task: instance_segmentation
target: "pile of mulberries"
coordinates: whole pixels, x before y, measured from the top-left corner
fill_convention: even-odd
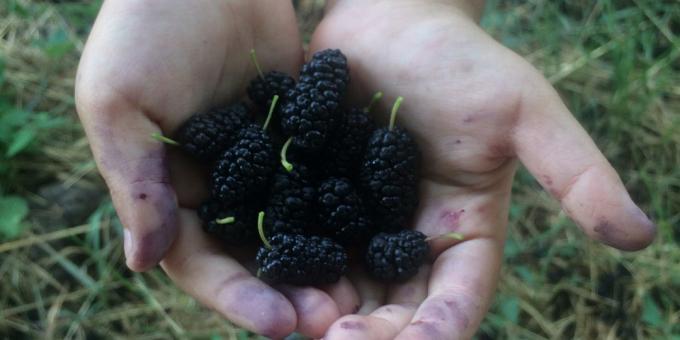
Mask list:
[[[246,91],[250,102],[221,107],[190,117],[176,132],[173,140],[162,136],[164,141],[172,142],[209,169],[210,196],[197,210],[205,232],[226,246],[235,247],[260,244],[256,259],[259,277],[269,282],[302,285],[330,284],[338,281],[346,272],[350,261],[363,263],[368,273],[376,279],[388,282],[401,282],[414,276],[428,257],[429,247],[424,234],[410,229],[417,208],[420,158],[417,143],[406,130],[395,125],[396,112],[403,98],[398,98],[392,110],[389,127],[378,127],[370,114],[370,107],[382,96],[380,92],[366,108],[347,107],[343,100],[350,78],[347,58],[338,49],[316,52],[302,68],[297,81],[289,75],[278,71],[262,72],[252,51],[259,75],[251,82]]]

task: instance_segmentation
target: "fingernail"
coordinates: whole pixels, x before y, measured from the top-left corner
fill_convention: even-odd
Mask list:
[[[130,260],[132,255],[132,236],[130,231],[126,228],[124,228],[124,250],[125,256],[127,260]]]

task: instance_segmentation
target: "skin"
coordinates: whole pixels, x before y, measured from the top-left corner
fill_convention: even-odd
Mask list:
[[[488,308],[499,276],[512,181],[518,162],[522,162],[588,236],[622,250],[640,250],[653,241],[656,228],[633,202],[615,172],[542,75],[520,57],[494,41],[476,24],[482,5],[481,1],[345,0],[330,2],[325,16],[312,38],[311,51],[338,47],[349,57],[351,73],[350,101],[363,105],[377,89],[388,95],[376,115],[385,123],[389,106],[398,94],[406,97],[396,122],[413,133],[423,152],[421,204],[413,226],[429,236],[455,232],[465,235],[465,241],[442,238],[432,241],[433,260],[407,283],[385,286],[370,280],[357,268],[335,285],[320,288],[272,287],[252,276],[247,259],[253,254],[228,253],[204,234],[194,210],[206,193],[205,175],[187,159],[148,137],[153,131],[170,135],[190,114],[239,99],[256,72],[246,52],[255,47],[262,67],[296,74],[302,61],[302,50],[291,3],[271,0],[212,1],[208,2],[115,0],[104,3],[82,57],[76,84],[77,108],[98,165],[108,185],[125,230],[125,251],[128,267],[139,272],[159,264],[180,288],[236,324],[272,338],[280,338],[295,330],[309,336],[330,339],[455,339],[472,337]]]

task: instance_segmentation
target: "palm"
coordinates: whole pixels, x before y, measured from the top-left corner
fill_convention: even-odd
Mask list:
[[[508,87],[513,77],[502,64],[508,63],[508,53],[488,38],[480,42],[475,35],[483,35],[471,22],[452,22],[450,13],[440,12],[441,17],[425,11],[419,12],[413,8],[379,3],[370,6],[340,7],[323,21],[312,41],[313,49],[336,47],[344,51],[350,61],[354,98],[380,89],[393,98],[398,95],[406,97],[397,122],[416,136],[423,153],[423,174],[420,209],[414,227],[430,236],[456,231],[466,236],[461,246],[488,243],[487,239],[499,241],[504,233],[511,179],[515,166],[508,145],[509,130],[519,98],[517,89]],[[475,246],[454,257],[475,257],[475,262],[467,262],[472,270],[490,261],[495,263],[484,275],[496,275],[499,249],[490,250]],[[440,255],[434,266],[445,265],[458,246]],[[430,286],[435,285],[448,273],[436,271],[427,279]],[[465,275],[466,267],[457,267],[455,276]],[[361,34],[369,24],[372,28],[372,34]],[[442,251],[441,242],[436,242],[435,253]],[[479,275],[471,270],[466,279]]]

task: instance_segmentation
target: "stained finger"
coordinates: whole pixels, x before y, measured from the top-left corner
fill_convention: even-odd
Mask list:
[[[342,277],[339,282],[331,285],[327,285],[320,287],[323,290],[334,300],[338,308],[340,315],[344,315],[354,313],[358,311],[360,307],[360,297],[357,290],[349,279]]]
[[[161,263],[162,268],[176,284],[203,304],[215,310],[231,321],[240,326],[260,334],[275,338],[280,338],[294,332],[297,323],[296,312],[293,306],[284,295],[254,277],[237,262],[221,252],[219,244],[207,237],[200,227],[200,222],[194,212],[186,210],[180,210],[180,234]]]
[[[415,305],[407,305],[391,304],[380,307],[368,315],[349,315],[340,319],[333,324],[323,339],[351,339],[392,340],[409,321],[415,311]]]
[[[591,237],[611,246],[624,250],[640,250],[652,242],[656,233],[656,227],[639,207],[634,203],[615,170],[604,157],[590,137],[565,106],[556,92],[544,78],[533,71],[526,84],[521,107],[512,140],[519,158],[547,191],[560,201],[565,212]]]
[[[397,339],[466,339],[472,337],[488,309],[495,290],[499,275],[502,256],[502,241],[495,239],[481,238],[463,242],[446,250],[438,257],[433,266],[427,299],[421,304],[411,321],[398,336]]]
[[[334,321],[336,321],[340,316],[339,308],[333,299],[323,291],[312,287],[299,287],[285,285],[275,287],[293,304],[297,317],[297,326],[296,331],[306,336],[314,338],[318,338],[322,336]]]

